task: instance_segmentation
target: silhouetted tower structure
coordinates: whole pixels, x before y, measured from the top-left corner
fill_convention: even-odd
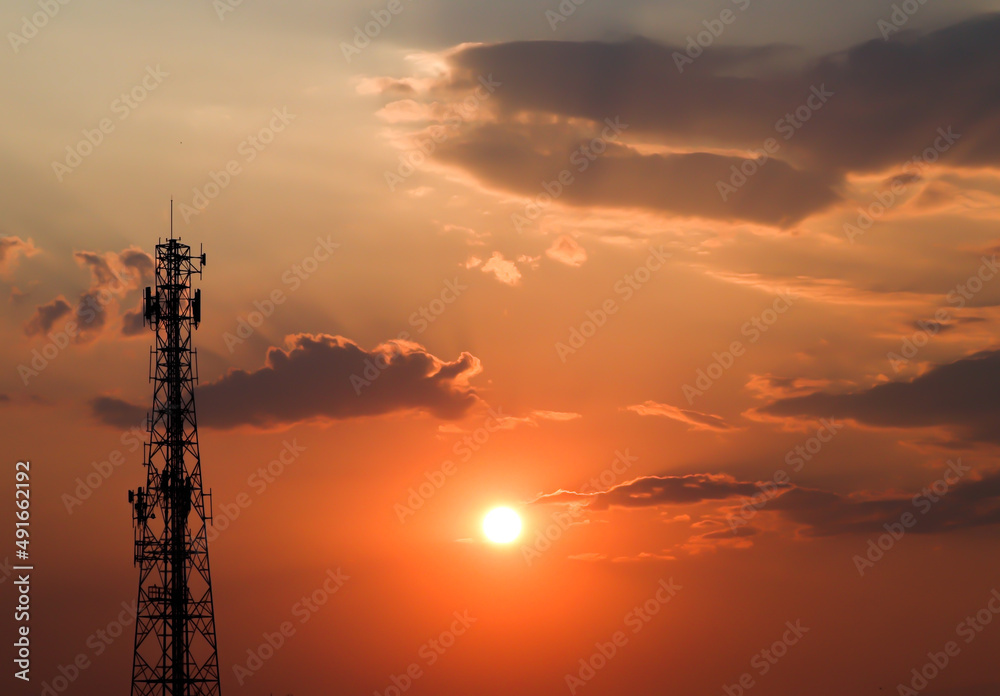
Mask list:
[[[206,254],[192,255],[190,247],[173,236],[171,209],[171,238],[156,245],[155,286],[144,290],[144,321],[156,334],[156,346],[151,351],[150,379],[154,384],[152,411],[148,416],[149,443],[144,448],[144,465],[147,469],[147,487],[129,492],[135,530],[135,564],[140,567],[131,696],[216,696],[220,694],[218,657],[206,529],[211,520],[210,493],[203,493],[193,385],[197,382],[197,356],[191,342],[192,330],[200,324],[200,290],[191,291],[191,276],[201,274]]]

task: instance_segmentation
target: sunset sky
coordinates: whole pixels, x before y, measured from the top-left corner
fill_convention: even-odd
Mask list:
[[[232,695],[706,696],[994,696],[1000,692],[1000,100],[1000,9],[997,1],[639,0],[123,1],[10,0],[0,10],[5,39],[0,66],[0,304],[0,426],[6,463],[32,460],[34,661],[30,686],[3,674],[2,694],[128,694],[137,578],[128,491],[145,484],[141,444],[152,393],[147,377],[153,336],[138,312],[157,241],[173,233],[205,253],[197,399],[204,481],[215,497],[210,547],[223,692]],[[495,544],[484,535],[483,518],[498,505],[514,509],[523,525],[515,541]],[[12,533],[5,525],[0,553],[0,597],[12,607]],[[8,526],[14,509],[9,477],[0,507]],[[0,656],[12,660],[6,609]]]

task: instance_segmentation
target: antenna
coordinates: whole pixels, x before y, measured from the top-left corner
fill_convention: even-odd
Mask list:
[[[201,291],[192,291],[192,275],[201,275],[204,253],[192,255],[190,247],[175,239],[171,228],[171,238],[155,246],[155,286],[144,291],[144,317],[156,336],[150,377],[154,384],[152,408],[148,420],[149,440],[143,451],[147,485],[129,493],[135,532],[134,562],[139,568],[131,696],[220,696],[219,669],[208,547],[208,527],[212,520],[211,493],[203,491],[194,388],[197,377],[197,355],[191,337],[201,318]]]

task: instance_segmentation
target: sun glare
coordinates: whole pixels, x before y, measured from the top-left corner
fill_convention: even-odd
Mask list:
[[[513,509],[506,507],[499,507],[490,511],[483,520],[483,530],[487,538],[494,543],[508,543],[517,538],[521,530],[521,519]]]

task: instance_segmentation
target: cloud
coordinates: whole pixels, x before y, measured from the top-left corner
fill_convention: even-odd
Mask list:
[[[497,280],[508,285],[515,286],[519,284],[522,276],[515,262],[504,258],[500,252],[494,252],[486,262],[482,264],[481,269],[484,273],[492,273]]]
[[[87,343],[97,338],[102,332],[107,322],[108,307],[113,301],[114,295],[108,288],[98,286],[97,288],[83,293],[75,310],[75,315],[78,331],[74,339],[78,343]]]
[[[0,273],[9,271],[13,268],[19,257],[35,255],[39,251],[34,245],[32,239],[24,240],[17,236],[4,236],[0,238]]]
[[[584,493],[561,490],[537,497],[532,503],[583,504],[590,511],[603,511],[612,507],[627,508],[665,507],[720,501],[718,510],[689,525],[694,530],[708,530],[692,537],[681,547],[692,553],[702,549],[708,542],[729,541],[728,546],[742,548],[749,546],[748,537],[758,534],[760,528],[745,523],[740,526],[727,525],[725,512],[732,511],[730,499],[741,498],[743,504],[766,488],[772,491],[756,512],[760,515],[772,515],[792,524],[802,535],[814,537],[885,532],[887,524],[899,523],[904,514],[909,513],[918,521],[908,528],[917,534],[938,534],[1000,523],[1000,470],[978,475],[959,459],[942,472],[941,479],[912,494],[861,491],[848,495],[787,484],[741,482],[728,475],[710,474],[690,474],[682,476],[647,476],[600,492]],[[670,518],[663,523],[675,522],[678,518]]]
[[[756,536],[759,532],[758,528],[748,525],[736,529],[724,528],[692,536],[686,541],[678,545],[677,548],[693,556],[705,552],[716,552],[719,548],[738,549],[748,549],[753,547],[752,537]],[[692,525],[693,529],[700,525]],[[721,524],[714,520],[712,521],[717,524]]]
[[[86,343],[96,339],[109,323],[109,314],[115,311],[121,298],[130,291],[152,283],[154,265],[152,257],[142,250],[130,247],[120,252],[101,253],[89,251],[74,251],[74,258],[79,265],[89,270],[91,278],[88,287],[82,292],[74,307],[61,296],[36,307],[34,314],[25,326],[25,332],[27,336],[41,335],[49,332],[57,320],[72,313],[75,324],[74,343]],[[133,335],[138,309],[123,314],[123,335]]]
[[[563,412],[543,410],[535,410],[531,412],[531,416],[544,420],[549,420],[562,422],[574,420],[582,418],[581,414],[573,412]]]
[[[145,329],[142,307],[136,309],[127,311],[122,316],[122,327],[121,331],[122,335],[131,337],[142,334]]]
[[[451,420],[460,417],[478,400],[468,381],[482,370],[479,360],[467,352],[454,361],[445,362],[429,353],[419,344],[394,340],[367,351],[348,339],[339,336],[299,334],[286,338],[287,350],[275,347],[268,351],[264,367],[252,372],[235,370],[216,381],[200,388],[197,395],[199,407],[207,416],[207,424],[222,428],[246,425],[269,427],[314,419],[337,419],[415,409],[429,412],[439,418]]]
[[[44,335],[51,331],[56,322],[70,313],[72,309],[68,302],[61,295],[50,302],[36,307],[35,312],[24,327],[24,333],[28,336]]]
[[[967,440],[1000,444],[1000,428],[996,427],[1000,412],[1000,350],[980,352],[948,364],[938,365],[910,381],[884,383],[862,391],[843,393],[814,392],[810,394],[779,399],[758,409],[763,414],[784,417],[838,417],[877,427],[896,428],[912,428],[944,426]]]
[[[140,426],[146,422],[148,412],[147,408],[129,403],[116,397],[106,396],[99,396],[89,402],[92,414],[103,423],[124,429]]]
[[[728,539],[738,537],[744,537],[756,535],[760,531],[751,526],[745,526],[734,529],[723,529],[703,534],[701,538],[708,539]]]
[[[907,327],[910,330],[929,332],[933,335],[941,334],[952,331],[960,325],[983,323],[987,321],[986,317],[976,316],[965,316],[956,318],[944,322],[932,319],[920,319],[912,321]]]
[[[581,418],[581,414],[573,412],[563,412],[543,410],[532,410],[527,416],[514,416],[502,414],[502,409],[498,408],[497,425],[503,429],[512,429],[520,425],[528,425],[534,427],[539,427],[540,421],[567,422]]]
[[[1000,30],[1000,14],[985,14],[925,35],[897,34],[887,41],[876,38],[801,65],[785,59],[779,47],[733,47],[709,50],[680,73],[672,55],[685,49],[638,38],[622,43],[550,41],[515,42],[468,46],[452,55],[455,84],[473,86],[478,75],[490,73],[504,85],[493,97],[508,113],[533,112],[600,121],[618,114],[641,133],[733,147],[759,147],[765,138],[776,136],[775,121],[804,103],[814,87],[824,86],[834,94],[783,145],[781,155],[818,172],[877,171],[912,158],[931,144],[939,127],[951,127],[963,136],[949,155],[949,162],[973,167],[1000,164],[1000,138],[994,125],[1000,113],[1000,46],[995,39]]]
[[[757,483],[739,481],[726,474],[691,474],[682,476],[647,476],[595,493],[584,493],[562,490],[540,496],[533,503],[585,503],[589,510],[606,510],[612,507],[652,507],[664,505],[686,505],[712,500],[722,500],[734,497],[748,497],[760,492],[761,488]],[[788,484],[772,484],[784,489]]]
[[[668,418],[689,425],[691,429],[700,430],[727,431],[735,428],[719,416],[683,409],[667,404],[648,400],[643,403],[628,406],[624,409],[642,416],[656,416]]]
[[[608,560],[607,555],[594,552],[583,552],[585,553],[572,554],[567,557],[570,560],[574,560],[586,562],[599,562]]]
[[[575,239],[568,235],[561,235],[553,241],[552,245],[546,250],[545,254],[551,259],[572,267],[580,267],[587,261],[587,253],[585,249],[577,243]]]
[[[564,171],[574,177],[558,197],[559,202],[575,206],[636,208],[671,214],[722,220],[745,220],[780,226],[790,226],[839,199],[829,179],[817,173],[800,170],[780,160],[770,162],[725,200],[718,191],[717,182],[729,180],[733,167],[740,167],[744,158],[704,152],[669,154],[642,154],[631,146],[609,143],[600,158],[582,160],[580,153],[597,136],[579,124],[488,123],[471,125],[441,144],[435,154],[441,161],[470,170],[490,186],[536,198],[541,192],[540,182],[552,182]]]
[[[482,370],[479,360],[467,352],[452,362],[441,361],[416,343],[393,340],[370,351],[341,336],[299,334],[286,337],[286,348],[272,347],[267,353],[264,366],[254,371],[234,370],[215,381],[197,387],[196,394],[200,424],[223,429],[245,426],[265,429],[317,420],[340,419],[412,410],[425,411],[438,418],[451,420],[460,418],[478,399],[468,380]],[[103,422],[116,425],[113,406],[124,410],[124,402],[114,404],[106,400],[99,404],[91,403],[93,414]]]
[[[87,268],[91,271],[93,282],[92,287],[103,287],[112,283],[115,279],[115,274],[111,267],[111,258],[107,255],[103,255],[96,252],[82,251],[74,252],[74,257],[79,264]]]
[[[399,79],[388,77],[360,77],[355,80],[355,91],[361,95],[384,94],[414,94],[424,87],[419,79]]]
[[[142,287],[152,283],[154,268],[154,261],[151,255],[140,249],[134,248],[129,248],[119,254],[119,261],[125,268],[130,269],[137,275],[132,287]]]
[[[899,523],[902,516],[908,512],[918,520],[909,530],[918,534],[935,534],[1000,523],[1000,472],[994,472],[980,479],[961,479],[942,495],[930,490],[918,494],[921,498],[918,506],[913,495],[874,496],[867,494],[848,496],[810,489],[796,488],[769,502],[765,510],[782,514],[786,518],[805,527],[801,530],[808,536],[824,536],[867,533],[882,533],[886,531],[885,525]]]
[[[466,123],[434,152],[437,160],[469,171],[486,186],[535,198],[542,193],[540,182],[553,182],[564,169],[575,178],[553,195],[562,205],[646,209],[666,215],[753,222],[787,228],[844,200],[853,174],[882,173],[908,183],[930,178],[922,155],[951,167],[973,169],[1000,165],[1000,42],[1000,15],[989,13],[927,34],[897,33],[887,41],[877,37],[844,50],[804,60],[805,53],[784,47],[713,47],[680,71],[674,58],[686,49],[641,38],[620,42],[584,41],[522,41],[461,45],[440,56],[451,68],[407,98],[431,100],[420,107],[408,103],[391,108],[406,114],[426,113],[442,99],[457,102],[480,86],[479,76],[488,75],[503,86],[490,95],[489,111]],[[611,143],[583,169],[572,166],[570,158],[601,135],[607,118],[628,123],[626,137]],[[716,186],[742,167],[758,170],[724,200]],[[769,138],[777,144],[766,161],[754,161]],[[386,79],[385,90],[397,83]]]
[[[756,394],[759,398],[774,399],[810,394],[831,385],[831,380],[821,379],[787,378],[768,374],[764,375],[751,375],[746,384],[746,389]]]
[[[89,290],[91,292],[101,289],[109,289],[118,293],[152,284],[154,265],[153,257],[141,249],[130,247],[120,252],[111,252],[101,253],[89,251],[78,251],[74,253],[75,260],[82,266],[90,270],[92,278]]]
[[[635,563],[654,562],[677,561],[676,556],[666,551],[654,552],[643,551],[633,555],[625,556],[617,556],[610,559],[600,554],[580,554],[576,556],[570,556],[569,558],[577,560],[587,560],[600,561],[609,560],[613,563]]]

